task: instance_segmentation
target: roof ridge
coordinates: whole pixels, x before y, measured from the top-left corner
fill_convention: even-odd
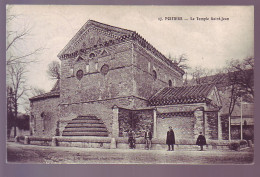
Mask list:
[[[132,33],[136,31],[129,30],[124,28],[114,26],[104,23],[103,23],[93,20],[89,19],[91,20],[87,20],[95,24],[99,25],[103,25],[108,27],[113,28],[124,31],[127,31]]]
[[[122,33],[122,31],[126,31],[130,33],[134,33],[135,31],[128,30],[123,28],[118,27],[109,25],[104,23],[98,22],[94,20],[89,19],[77,32],[69,41],[61,51],[59,52],[58,57],[59,59],[61,55],[62,57],[62,53],[66,51],[65,50],[71,45],[69,44],[75,42],[79,37],[80,39],[79,35],[82,35],[86,29],[87,24],[88,25],[91,25],[92,24],[96,26],[101,27],[100,25],[101,25],[104,27],[102,28],[107,27],[115,29],[120,30]],[[117,30],[113,30],[115,31]]]
[[[149,99],[150,104],[153,105],[158,105],[164,104],[162,105],[173,104],[182,104],[200,102],[204,102],[208,100],[208,98],[210,91],[216,87],[214,84],[199,84],[197,85],[188,86],[172,87],[165,87],[160,90],[154,95]]]

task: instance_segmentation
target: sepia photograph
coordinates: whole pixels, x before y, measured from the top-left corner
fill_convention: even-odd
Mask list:
[[[6,93],[7,97],[6,138],[6,163],[11,164],[170,164],[193,165],[217,165],[254,164],[254,6],[143,6],[61,5],[6,5]]]

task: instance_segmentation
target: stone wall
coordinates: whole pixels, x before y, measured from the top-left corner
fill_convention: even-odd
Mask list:
[[[218,139],[218,121],[217,112],[206,112],[207,106],[205,103],[195,103],[197,104],[169,105],[157,107],[157,132],[158,138],[165,138],[169,126],[172,126],[177,138],[182,139],[196,139],[201,131],[207,139]]]
[[[221,121],[222,135],[222,139],[224,140],[228,140],[229,136],[229,120],[227,115],[224,115],[220,116]]]
[[[182,75],[169,66],[161,60],[162,59],[157,58],[148,51],[147,51],[138,45],[134,45],[134,73],[135,89],[134,93],[138,96],[143,98],[148,99],[160,89],[164,87],[168,87],[169,85],[169,80],[171,80],[172,84],[172,86],[181,86],[182,84]],[[154,78],[154,70],[156,73],[156,78]]]
[[[218,139],[218,121],[217,112],[205,112],[205,137],[211,139],[215,140]]]
[[[58,97],[56,98],[51,98],[34,101],[31,104],[31,125],[33,125],[32,130],[33,135],[36,136],[55,136],[56,132],[57,124],[58,119],[59,121],[59,99]]]
[[[135,132],[137,138],[138,137],[142,137],[144,136],[144,132],[147,125],[153,132],[153,111],[152,109],[140,110],[133,110],[121,108],[119,108],[119,113],[118,117],[119,125],[119,136],[121,137],[125,137],[127,136],[127,132],[131,129]]]
[[[171,126],[172,127],[175,134],[175,139],[194,139],[194,130],[195,118],[193,117],[188,117],[176,116],[174,117],[167,117],[157,118],[157,138],[160,139],[164,139],[166,140],[167,131],[169,130],[169,126]]]
[[[177,105],[171,105],[161,106],[157,108],[157,137],[160,139],[164,139],[166,138],[166,134],[169,128],[169,126],[172,126],[175,133],[176,139],[193,139],[197,137],[197,131],[195,129],[201,128],[199,124],[200,120],[198,116],[194,114],[194,111],[198,108],[202,108],[206,107],[206,104],[202,103],[196,103],[198,104]]]
[[[115,105],[119,105],[128,109],[132,109],[133,107],[133,98],[131,97],[120,97],[122,98],[112,99],[102,100],[98,101],[82,103],[74,104],[62,104],[60,107],[61,117],[61,121],[66,121],[75,118],[80,115],[84,116],[85,115],[94,115],[96,116],[103,121],[107,128],[111,136],[112,131],[112,127],[113,113],[112,107]]]
[[[84,58],[84,61],[81,61],[79,65],[72,59],[62,60],[62,75],[66,76],[61,78],[61,99],[62,103],[75,103],[92,101],[108,99],[115,98],[123,96],[128,96],[132,95],[133,89],[133,77],[131,63],[131,54],[130,44],[125,44],[125,45],[116,47],[114,55],[110,54],[104,57],[100,56],[92,59]],[[83,72],[83,77],[79,80],[75,75],[80,68]],[[108,65],[108,72],[104,74],[101,71],[102,66]],[[71,68],[73,70],[73,74],[69,76]],[[89,72],[88,72],[85,65],[88,65]],[[105,50],[109,53],[108,49]]]
[[[206,108],[206,104],[204,103],[196,103],[192,104],[184,104],[170,105],[160,106],[156,107],[158,113],[176,112],[185,112],[194,111],[198,108],[204,107],[203,108],[205,109]]]

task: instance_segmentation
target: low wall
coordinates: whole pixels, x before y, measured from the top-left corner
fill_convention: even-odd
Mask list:
[[[22,142],[25,144],[39,145],[46,146],[57,146],[70,147],[93,148],[100,148],[109,149],[114,147],[111,142],[113,142],[111,137],[64,137],[60,136],[50,137],[21,136],[16,138],[16,142]],[[247,147],[249,145],[244,140],[241,144],[241,141],[226,141],[208,140],[206,146],[204,146],[204,150],[213,150],[217,149],[226,150],[230,149],[234,150],[238,150],[241,148]],[[200,147],[196,145],[196,140],[190,139],[176,139],[175,150],[199,150]],[[152,139],[152,150],[167,150],[168,146],[166,144],[165,140],[161,139]],[[116,145],[115,147],[119,149],[129,149],[128,141],[128,137],[119,137],[115,139]],[[145,142],[144,138],[136,138],[136,149],[145,149]]]
[[[56,144],[56,146],[74,147],[91,148],[103,148],[108,149],[110,148],[111,138],[109,137],[83,137],[85,138],[79,137],[53,137],[53,139],[56,139],[56,142],[52,142]]]

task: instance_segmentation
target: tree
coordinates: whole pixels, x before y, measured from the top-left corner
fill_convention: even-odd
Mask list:
[[[178,57],[172,58],[170,54],[169,55],[169,59],[175,64],[179,67],[184,70],[187,70],[189,67],[187,63],[188,62],[188,58],[186,54],[182,54]]]
[[[186,54],[182,54],[178,57],[172,58],[170,54],[169,55],[169,59],[176,65],[180,68],[184,70],[185,72],[185,79],[184,84],[187,84],[187,75],[188,77],[187,70],[190,68],[187,63],[188,62],[188,58]]]
[[[22,15],[20,14],[16,14],[11,6],[7,6],[6,28],[6,59],[7,73],[6,71],[7,79],[7,85],[9,92],[7,95],[10,94],[10,88],[12,91],[12,99],[7,100],[13,103],[8,102],[7,105],[13,105],[13,109],[12,112],[8,112],[8,121],[12,114],[13,120],[14,132],[14,136],[16,136],[16,131],[18,110],[19,104],[22,98],[26,99],[26,95],[25,93],[29,90],[26,85],[26,78],[25,74],[27,69],[28,64],[32,62],[36,62],[37,60],[36,56],[40,54],[45,48],[39,47],[34,47],[30,44],[31,30],[30,26],[26,24],[24,19],[21,19]],[[10,111],[10,109],[6,111]]]
[[[57,61],[52,61],[48,66],[47,74],[48,74],[51,79],[60,79],[60,63]]]
[[[229,118],[229,140],[231,140],[231,133],[230,135],[231,127],[231,116],[234,110],[235,105],[239,104],[238,103],[238,99],[241,98],[241,101],[244,97],[247,101],[251,98],[252,98],[251,102],[252,101],[254,97],[254,58],[252,57],[248,57],[242,61],[236,60],[231,60],[228,65],[227,69],[228,81],[228,87],[227,87],[229,94],[228,116]]]
[[[8,104],[13,105],[13,114],[11,114],[15,117],[13,117],[14,123],[13,122],[14,130],[14,136],[16,136],[16,123],[18,112],[18,108],[19,104],[18,102],[22,97],[27,90],[26,85],[26,79],[25,74],[26,72],[24,64],[18,63],[8,66],[7,71],[7,84],[10,89],[7,89],[10,91],[11,89],[11,93],[8,93],[12,95],[12,99],[8,100],[11,101],[13,101],[8,103]],[[10,119],[10,117],[7,118]]]
[[[27,25],[20,26],[20,25],[15,27],[15,24],[17,24],[21,15],[14,14],[13,10],[12,12],[12,6],[8,6],[7,8],[6,27],[7,25],[6,32],[6,62],[7,66],[18,63],[27,63],[35,62],[35,56],[41,53],[41,52],[45,49],[41,47],[28,50],[27,51],[27,47],[26,47],[29,42],[29,37],[31,36],[30,31],[31,33],[31,28]]]
[[[209,76],[213,74],[214,73],[213,70],[207,69],[200,66],[196,66],[195,68],[189,68],[189,70],[187,70],[187,75],[189,75],[190,79],[187,84],[190,85],[204,84],[207,83],[207,78],[208,80],[207,76]]]
[[[237,60],[231,60],[231,62],[229,64],[228,73],[232,73],[233,72],[235,74],[229,74],[230,82],[237,85],[243,93],[243,95],[252,95],[250,96],[254,97],[254,57],[249,57],[241,61]]]
[[[13,91],[11,87],[7,87],[7,136],[9,139],[11,131],[11,130],[14,125],[14,114],[13,116],[14,110],[14,98]]]

